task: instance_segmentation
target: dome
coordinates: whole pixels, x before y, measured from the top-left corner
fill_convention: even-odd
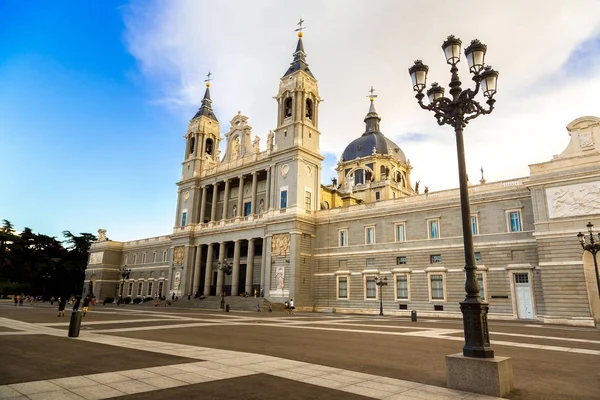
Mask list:
[[[400,147],[383,135],[379,130],[379,124],[380,118],[376,112],[374,107],[373,100],[371,100],[369,111],[365,119],[366,127],[366,132],[360,137],[351,142],[346,148],[342,155],[342,161],[345,162],[364,157],[373,155],[374,149],[376,154],[385,155],[389,155],[402,162],[406,163],[406,157]]]
[[[342,155],[342,159],[344,162],[373,155],[373,149],[375,148],[377,154],[384,155],[389,155],[402,162],[406,163],[406,156],[399,146],[387,138],[382,133],[378,132],[376,133],[366,133],[353,141],[347,146]]]

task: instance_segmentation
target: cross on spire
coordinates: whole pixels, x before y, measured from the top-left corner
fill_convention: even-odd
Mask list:
[[[210,71],[209,71],[207,75],[207,79],[204,80],[205,83],[206,81],[206,86],[209,87],[210,85],[210,81],[212,81],[211,75],[212,75]]]
[[[300,27],[294,30],[297,32],[298,32],[298,37],[300,37],[300,39],[303,35],[302,31],[307,28],[303,26],[304,21],[305,22],[301,17],[299,21],[297,24]]]
[[[369,97],[371,101],[372,101],[379,96],[374,94],[375,90],[372,85],[369,91],[370,93],[371,94],[365,97]]]

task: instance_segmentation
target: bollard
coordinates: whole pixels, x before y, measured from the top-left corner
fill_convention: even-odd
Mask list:
[[[71,315],[68,333],[68,337],[77,337],[79,336],[82,318],[82,312],[78,311],[73,311]]]
[[[411,321],[413,322],[417,322],[417,311],[413,310],[411,312]]]
[[[225,308],[225,312],[229,312],[230,310],[230,305],[228,304],[226,304]]]

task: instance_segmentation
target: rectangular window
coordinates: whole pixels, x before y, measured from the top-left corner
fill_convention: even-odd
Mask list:
[[[133,282],[129,282],[128,284],[128,288],[127,292],[128,296],[132,296],[133,292],[133,286],[134,286]]]
[[[471,216],[471,223],[472,235],[478,235],[478,218],[476,215],[472,215],[474,216]]]
[[[162,260],[164,262],[168,261],[167,260],[167,251],[163,251]]]
[[[341,247],[348,246],[348,230],[340,230],[339,233],[339,246]]]
[[[142,264],[145,264],[146,262],[146,253],[142,253]]]
[[[477,276],[477,280],[479,287],[479,291],[480,299],[485,301],[486,297],[485,296],[485,291],[484,278],[482,273],[478,273]]]
[[[248,202],[244,203],[244,216],[247,216],[251,214],[251,202]]]
[[[365,244],[374,244],[375,242],[375,227],[366,227],[365,230]]]
[[[338,298],[343,299],[347,299],[348,297],[348,280],[347,276],[341,277],[342,276],[338,277]]]
[[[128,256],[126,253],[124,263],[126,266],[128,263]]]
[[[376,201],[379,201],[380,199],[380,192],[378,191],[374,193],[376,194],[375,195]]]
[[[377,289],[375,277],[367,277],[366,280],[366,298],[369,299],[376,299],[377,291]]]
[[[475,259],[478,263],[479,262],[482,260],[481,255],[481,253],[480,252],[476,252],[474,253]]]
[[[396,258],[396,261],[397,265],[402,265],[407,264],[407,257],[405,256],[400,256]]]
[[[137,254],[133,254],[133,264],[136,264],[137,262]]]
[[[164,282],[162,281],[160,281],[158,287],[158,296],[161,297],[162,297],[163,293]]]
[[[310,191],[305,191],[305,209],[307,210],[311,210],[312,208],[312,195]]]
[[[517,211],[510,211],[508,212],[509,220],[509,224],[510,232],[518,232],[522,231],[520,211],[516,210]]]
[[[182,213],[181,221],[181,225],[182,227],[186,226],[187,212],[185,211],[183,212]]]
[[[153,281],[148,281],[147,290],[147,296],[152,296]]]
[[[431,288],[431,300],[444,300],[444,287],[443,283],[444,279],[442,274],[430,274]]]
[[[139,281],[138,284],[137,292],[137,296],[141,296],[142,295],[142,291],[143,281]]]
[[[376,262],[375,263],[375,258],[367,258],[366,261],[366,267],[374,267]]]
[[[283,190],[282,189],[281,194],[280,208],[283,209],[287,208],[287,190]]]
[[[428,220],[428,227],[429,239],[436,239],[440,237],[439,222],[438,218],[434,220]]]
[[[154,264],[156,261],[157,256],[156,252],[153,252],[152,261]]]
[[[430,255],[430,263],[441,263],[442,261],[442,256],[438,254],[439,255]]]
[[[403,223],[398,223],[400,224],[395,224],[395,241],[397,242],[401,242],[406,240],[405,233],[405,224]]]
[[[397,299],[406,300],[409,298],[408,278],[409,277],[405,274],[401,275],[397,275],[396,278],[397,295]]]

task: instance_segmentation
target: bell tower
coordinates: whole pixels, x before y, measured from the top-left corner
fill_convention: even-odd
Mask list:
[[[216,164],[219,160],[220,125],[213,111],[210,95],[211,75],[209,71],[206,81],[206,90],[199,109],[189,123],[185,137],[185,149],[181,177],[178,183],[178,203],[175,227],[181,227],[198,222],[199,214],[199,206],[193,206],[199,204],[200,190],[198,185],[202,172],[210,166]]]
[[[322,100],[319,95],[318,84],[307,63],[302,39],[303,35],[303,20],[299,20],[298,39],[292,62],[284,75],[280,80],[279,91],[275,98],[278,104],[277,125],[275,131],[275,141],[274,152],[286,150],[298,146],[319,155],[319,141],[320,133],[318,129],[318,117],[319,105]]]

